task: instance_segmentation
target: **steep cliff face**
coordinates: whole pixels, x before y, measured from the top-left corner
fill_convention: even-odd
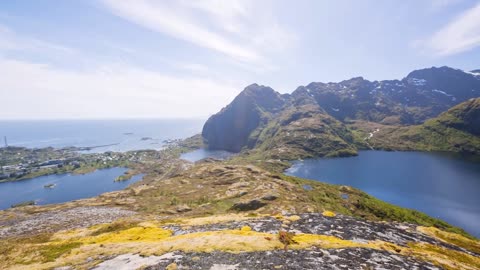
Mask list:
[[[210,149],[218,149],[236,152],[240,151],[246,145],[251,132],[263,123],[267,122],[271,115],[279,111],[284,106],[285,101],[279,93],[268,87],[252,84],[244,89],[230,104],[219,112],[208,119],[203,128],[202,135],[205,139]]]

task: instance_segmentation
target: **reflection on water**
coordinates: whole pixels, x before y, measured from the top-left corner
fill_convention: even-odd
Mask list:
[[[451,155],[431,153],[412,152],[361,151],[359,156],[346,158],[342,158],[307,160],[295,163],[293,167],[287,170],[285,174],[336,184],[354,186],[382,200],[401,206],[418,210],[463,228],[474,235],[480,236],[480,185],[480,163],[457,155]]]
[[[185,153],[181,155],[181,158],[188,161],[193,162],[206,158],[210,158],[219,159],[221,160],[226,159],[230,157],[235,154],[230,152],[221,150],[211,150],[205,149],[201,148],[203,149],[198,149],[191,152]]]
[[[142,174],[136,175],[129,180],[118,182],[114,182],[115,178],[127,171],[127,169],[118,167],[99,170],[94,172],[82,175],[74,175],[68,174],[43,176],[31,179],[11,182],[0,183],[0,209],[5,209],[10,207],[15,204],[33,200],[37,204],[43,205],[45,204],[60,203],[85,198],[93,197],[105,192],[123,189],[129,185],[143,178]]]

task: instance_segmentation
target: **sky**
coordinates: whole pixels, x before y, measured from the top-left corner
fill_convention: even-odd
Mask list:
[[[480,69],[480,1],[464,0],[347,1],[221,0],[87,0],[79,1],[45,0],[40,1],[16,0],[0,2],[0,119],[206,118],[220,110],[248,85],[256,83],[268,86],[282,93],[287,93],[311,82],[334,82],[360,76],[370,80],[401,79],[414,69],[445,65],[465,70]]]

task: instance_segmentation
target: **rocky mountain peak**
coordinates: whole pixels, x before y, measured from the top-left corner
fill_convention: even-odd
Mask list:
[[[207,142],[210,149],[220,149],[234,152],[238,152],[247,144],[250,133],[260,125],[265,122],[269,114],[275,113],[282,109],[285,103],[284,97],[269,87],[256,84],[253,84],[248,86],[226,107],[219,112],[208,119],[203,128],[202,135]]]
[[[346,80],[340,82],[339,84],[343,85],[356,84],[366,82],[368,82],[368,80],[366,80],[362,77],[360,76],[358,77],[354,77],[350,79]]]
[[[285,101],[283,97],[277,92],[270,87],[261,85],[255,83],[246,87],[235,99],[234,104],[236,99],[238,103],[241,100],[245,99],[245,102],[249,102],[254,104],[260,107],[265,110],[270,111],[274,111],[280,109],[284,105]]]
[[[438,86],[442,86],[439,84],[450,85],[449,82],[457,84],[461,81],[470,82],[475,79],[473,74],[471,74],[475,72],[466,72],[462,70],[444,66],[440,67],[434,67],[412,71],[407,75],[406,79],[417,79],[424,80],[428,83]]]

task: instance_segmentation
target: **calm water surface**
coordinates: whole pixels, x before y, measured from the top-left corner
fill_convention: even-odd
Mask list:
[[[123,174],[127,169],[118,167],[99,170],[88,174],[80,175],[74,175],[68,174],[43,176],[31,179],[13,182],[0,183],[0,209],[6,209],[17,203],[33,200],[40,205],[65,202],[85,198],[93,197],[105,192],[123,189],[129,185],[143,178],[143,175],[137,175],[126,181],[114,182],[115,178]],[[48,184],[55,184],[55,188],[44,188]]]
[[[150,149],[160,150],[164,145],[163,141],[167,139],[182,139],[197,134],[201,131],[204,119],[136,119],[134,120],[57,120],[19,121],[0,121],[0,145],[3,146],[3,136],[7,136],[8,143],[13,146],[20,146],[32,148],[41,148],[51,146],[56,148],[72,146],[81,147],[86,147],[108,145],[103,147],[95,148],[88,152],[102,152],[111,151],[122,152],[131,150]]]
[[[292,167],[286,171],[286,174],[335,184],[348,185],[358,188],[382,200],[404,207],[415,209],[463,228],[475,236],[480,237],[480,163],[455,156],[434,153],[406,152],[362,151],[355,157],[326,159],[315,159],[298,162]]]
[[[205,149],[201,148],[203,149],[199,149],[186,153],[182,154],[181,157],[183,159],[191,162],[195,162],[202,159],[207,158],[211,158],[218,159],[222,160],[230,157],[235,154],[233,153],[222,150],[211,150]]]

